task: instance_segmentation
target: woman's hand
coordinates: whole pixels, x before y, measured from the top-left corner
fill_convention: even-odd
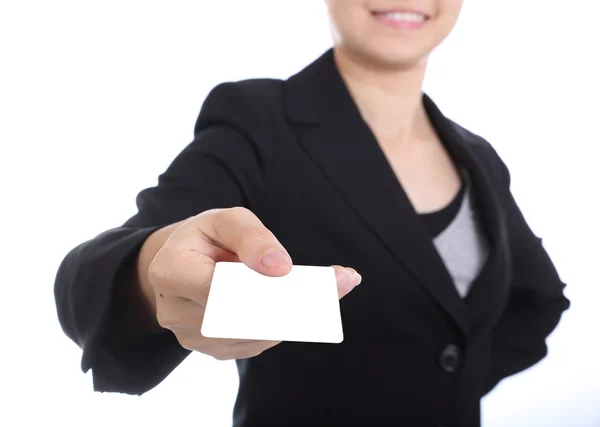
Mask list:
[[[209,355],[219,360],[238,359],[253,357],[276,345],[282,341],[249,340],[206,338],[200,332],[215,266],[218,261],[242,262],[250,268],[267,276],[283,276],[291,271],[292,261],[284,248],[275,237],[250,210],[242,207],[225,209],[212,209],[190,218],[177,227],[156,254],[148,270],[148,280],[156,295],[156,315],[159,325],[173,331],[182,347]],[[335,265],[338,288],[338,295],[340,299],[350,292],[360,281],[360,277],[354,269]]]

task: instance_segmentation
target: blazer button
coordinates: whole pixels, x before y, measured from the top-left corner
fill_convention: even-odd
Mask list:
[[[453,372],[457,371],[460,365],[462,357],[460,348],[456,345],[450,344],[445,347],[440,356],[439,361],[440,365],[444,371],[449,372]]]

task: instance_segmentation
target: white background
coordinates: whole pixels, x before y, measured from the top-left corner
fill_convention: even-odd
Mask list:
[[[143,188],[156,185],[157,177],[191,140],[195,120],[207,91],[222,81],[259,77],[285,78],[304,67],[331,45],[323,0],[185,1],[0,1],[0,167],[2,232],[1,377],[0,426],[59,424],[63,426],[188,425],[217,427],[231,425],[231,413],[237,390],[237,374],[234,361],[223,362],[194,353],[158,387],[141,397],[92,392],[91,374],[80,373],[80,349],[62,333],[54,310],[53,285],[58,265],[71,248],[105,230],[119,225],[136,212],[135,195]],[[484,427],[529,426],[591,427],[600,425],[600,380],[598,244],[599,130],[598,2],[594,0],[534,0],[466,1],[458,26],[431,59],[424,88],[446,115],[492,142],[511,169],[514,193],[534,232],[541,236],[565,283],[572,306],[549,341],[549,357],[530,370],[502,382],[483,402]]]

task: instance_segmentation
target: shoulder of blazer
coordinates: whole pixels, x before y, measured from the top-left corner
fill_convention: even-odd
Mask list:
[[[492,171],[498,179],[508,187],[510,187],[510,172],[506,164],[491,143],[484,138],[472,132],[453,121],[449,119],[446,119],[454,129],[458,136],[468,143],[471,148],[490,166]]]
[[[194,128],[195,134],[207,126],[221,124],[236,127],[241,127],[240,131],[245,131],[247,127],[255,127],[259,124],[263,124],[270,112],[280,104],[283,80],[266,78],[261,79],[257,78],[237,81],[231,81],[220,83],[210,90],[203,103]]]
[[[261,79],[256,78],[237,81],[231,81],[220,83],[210,90],[202,105],[194,127],[194,136],[197,140],[199,133],[210,127],[225,127],[238,133],[252,148],[263,161],[267,161],[271,157],[273,140],[272,136],[274,117],[281,106],[282,80],[266,78]]]

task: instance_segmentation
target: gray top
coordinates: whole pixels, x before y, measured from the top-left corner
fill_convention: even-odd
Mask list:
[[[481,270],[489,254],[489,242],[477,219],[472,201],[470,177],[464,168],[463,175],[466,187],[463,200],[458,212],[450,224],[439,234],[434,239],[434,243],[454,282],[458,293],[463,298],[467,295],[472,283]]]

